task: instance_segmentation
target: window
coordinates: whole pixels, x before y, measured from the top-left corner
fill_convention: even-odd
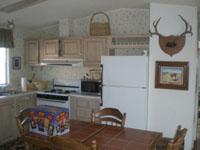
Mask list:
[[[9,84],[8,83],[8,78],[7,74],[8,68],[7,61],[8,63],[7,58],[7,49],[5,48],[0,47],[0,71],[1,69],[0,78],[0,86],[3,85]]]

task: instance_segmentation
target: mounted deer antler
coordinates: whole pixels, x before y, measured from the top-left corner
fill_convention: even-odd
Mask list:
[[[184,32],[179,36],[182,36],[186,34],[191,34],[191,37],[193,35],[192,30],[192,26],[190,25],[189,24],[181,15],[178,16],[182,19],[186,26],[185,32]],[[188,31],[188,24],[189,26],[190,29]]]
[[[152,35],[164,36],[162,35],[159,33],[158,34],[157,27],[157,26],[161,18],[161,16],[156,22],[156,19],[153,23],[153,25],[155,30],[154,34],[153,32],[150,31],[152,30],[149,30],[150,35],[152,38]]]
[[[159,18],[156,22],[156,19],[153,23],[153,26],[155,30],[155,32],[151,32],[151,30],[149,30],[150,36],[154,35],[158,35],[159,37],[159,42],[160,46],[163,51],[171,56],[177,53],[184,47],[185,41],[185,35],[187,34],[191,34],[191,36],[193,35],[192,30],[192,26],[190,25],[189,24],[180,14],[179,16],[183,22],[184,22],[186,27],[184,32],[180,35],[174,36],[173,35],[169,36],[164,36],[158,32],[157,27],[158,23],[160,22],[161,18]]]

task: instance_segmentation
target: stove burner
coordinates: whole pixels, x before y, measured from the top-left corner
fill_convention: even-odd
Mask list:
[[[48,90],[44,91],[44,93],[48,93],[59,94],[68,94],[73,93],[78,91],[74,90],[69,90],[55,89],[50,89],[52,90]]]
[[[66,94],[69,94],[70,92],[71,91],[67,90],[63,92]]]

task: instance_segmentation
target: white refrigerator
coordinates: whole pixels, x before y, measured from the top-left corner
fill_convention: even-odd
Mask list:
[[[118,108],[122,113],[126,112],[127,116],[125,124],[125,127],[141,129],[147,129],[147,112],[148,107],[147,98],[147,92],[148,70],[148,56],[102,56],[101,59],[103,76],[102,77],[102,107],[100,108],[111,107]]]

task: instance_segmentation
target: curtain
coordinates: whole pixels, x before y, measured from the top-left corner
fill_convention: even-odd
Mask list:
[[[6,29],[0,29],[0,47],[10,48],[14,48],[14,41],[13,34],[12,30]]]

